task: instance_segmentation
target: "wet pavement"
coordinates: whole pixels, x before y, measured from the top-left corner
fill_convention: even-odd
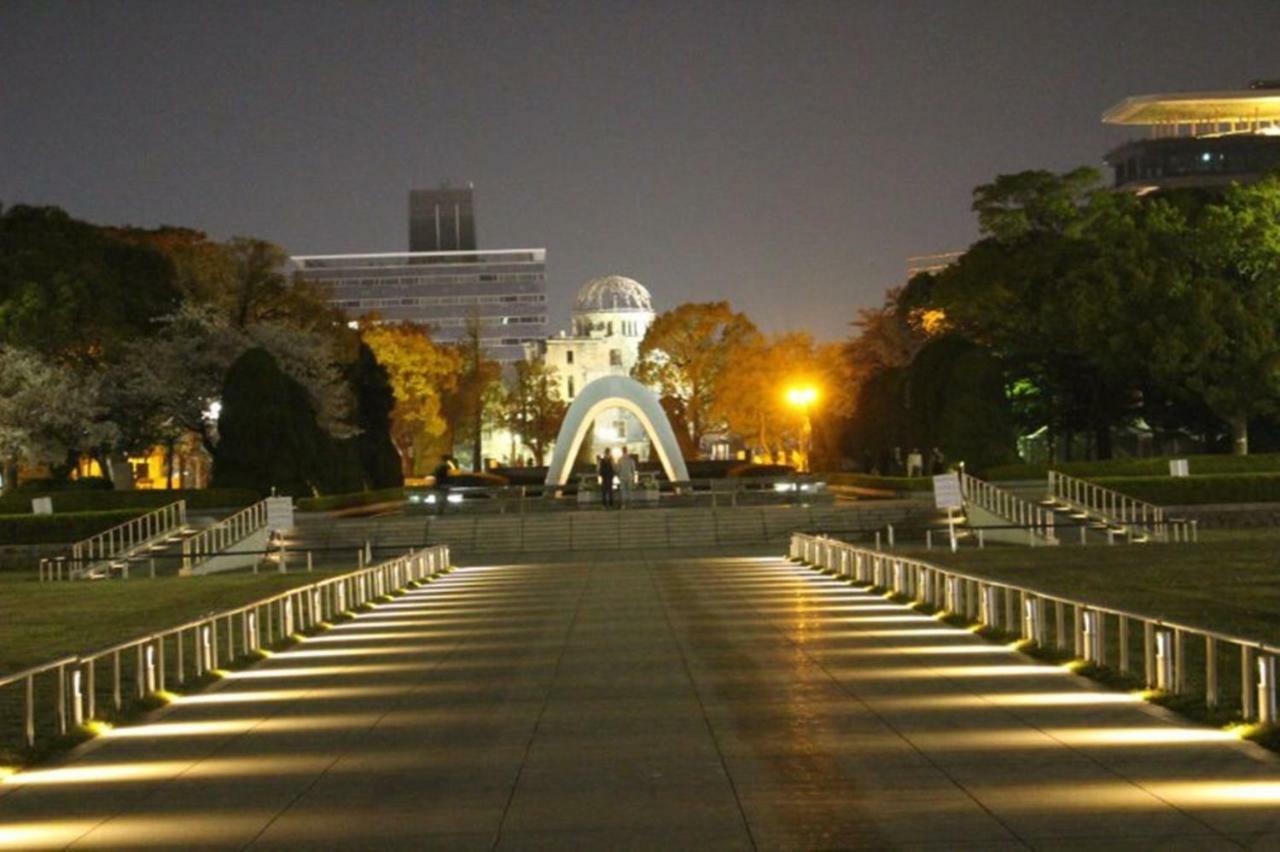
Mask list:
[[[149,724],[113,731],[61,763],[0,782],[0,847],[475,849],[573,848],[728,849],[1280,848],[1280,761],[1227,734],[1180,721],[1130,695],[1102,690],[1060,668],[1036,664],[1012,651],[779,558],[728,558],[473,567],[457,571],[178,702]]]

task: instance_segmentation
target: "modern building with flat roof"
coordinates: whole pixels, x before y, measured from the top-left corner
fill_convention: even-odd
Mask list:
[[[1219,187],[1234,183],[1251,183],[1280,167],[1280,81],[1255,81],[1247,90],[1140,95],[1126,98],[1106,111],[1101,118],[1105,124],[1149,127],[1149,138],[1129,141],[1107,153],[1105,160],[1114,171],[1114,184],[1117,189],[1140,192],[1166,188],[1199,187]]]
[[[411,322],[429,327],[434,341],[454,344],[464,337],[468,321],[475,317],[480,323],[483,342],[489,357],[505,363],[523,359],[527,345],[540,345],[547,337],[545,248],[524,249],[294,256],[291,260],[304,279],[328,290],[330,302],[354,320],[373,313],[384,322]]]

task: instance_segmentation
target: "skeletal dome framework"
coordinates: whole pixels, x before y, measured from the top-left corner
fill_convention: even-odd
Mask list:
[[[574,308],[574,313],[626,312],[631,311],[652,313],[651,299],[648,290],[638,282],[632,279],[616,275],[611,275],[589,280],[578,292]]]

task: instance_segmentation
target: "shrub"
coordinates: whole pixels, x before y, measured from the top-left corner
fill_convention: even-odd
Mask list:
[[[38,492],[42,495],[46,492],[55,492],[97,490],[112,490],[114,486],[109,479],[102,477],[82,477],[74,479],[58,479],[48,478],[30,479],[19,484],[15,490],[19,492]]]
[[[182,499],[187,501],[188,509],[241,508],[259,500],[257,492],[244,489],[191,489],[185,490],[74,491],[32,492],[15,491],[0,498],[0,515],[31,514],[31,501],[34,497],[47,496],[52,498],[55,514],[115,510],[151,510]]]
[[[84,539],[138,516],[143,513],[135,508],[109,511],[73,512],[54,515],[0,515],[0,545],[59,543],[70,543]]]
[[[731,468],[726,473],[727,478],[756,477],[778,477],[794,475],[796,471],[793,466],[780,464],[766,464],[744,463]]]
[[[932,492],[932,479],[928,477],[892,477],[867,474],[842,472],[817,475],[829,484],[901,492]]]
[[[1159,505],[1191,505],[1221,503],[1247,503],[1280,502],[1280,474],[1222,474],[1185,477],[1095,477],[1091,481],[1131,497]]]
[[[373,491],[365,491],[299,499],[294,502],[299,511],[330,511],[404,500],[404,488],[391,488]]]

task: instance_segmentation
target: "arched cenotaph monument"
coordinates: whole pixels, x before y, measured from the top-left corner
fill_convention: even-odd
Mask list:
[[[635,416],[646,432],[669,480],[675,482],[688,481],[688,472],[672,427],[656,396],[646,387],[630,377],[609,374],[596,379],[585,386],[573,400],[558,433],[546,478],[546,485],[557,486],[567,482],[583,440],[600,413],[611,408],[621,408]]]

